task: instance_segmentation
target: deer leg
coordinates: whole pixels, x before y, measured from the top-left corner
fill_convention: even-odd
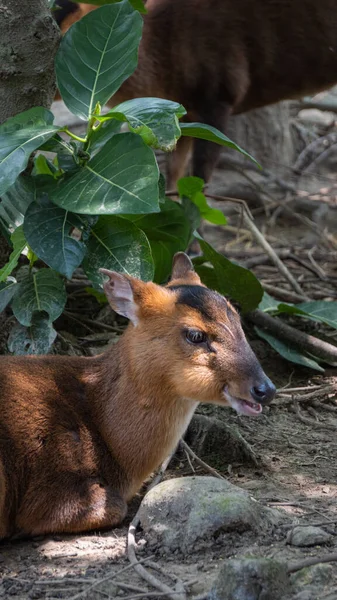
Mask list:
[[[222,147],[218,144],[199,139],[195,139],[192,167],[193,175],[204,179],[205,183],[209,181],[220,155]],[[231,104],[224,102],[220,102],[212,110],[208,110],[205,107],[200,113],[200,121],[219,129],[223,133],[225,129],[231,112]]]
[[[220,156],[222,147],[220,145],[200,139],[196,139],[194,143],[194,149],[192,161],[192,174],[203,179],[207,184],[211,176]],[[218,104],[213,110],[206,110],[200,111],[200,121],[217,128],[223,132],[226,127],[229,116],[231,112],[231,104],[223,102]],[[199,254],[200,250],[198,242],[195,240],[191,247],[191,252]],[[198,230],[200,235],[203,237],[204,225],[202,221]]]
[[[114,491],[111,487],[96,480],[84,480],[70,483],[69,479],[65,479],[62,483],[59,478],[57,487],[47,485],[43,488],[35,488],[26,494],[16,521],[17,530],[33,535],[40,535],[50,533],[77,533],[90,530],[111,527],[120,523],[125,517],[127,510],[127,505],[119,493]]]

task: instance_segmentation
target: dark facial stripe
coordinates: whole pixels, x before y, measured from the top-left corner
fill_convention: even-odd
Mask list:
[[[228,305],[224,298],[220,294],[198,285],[181,285],[177,286],[170,286],[169,289],[177,291],[177,304],[183,304],[191,307],[197,310],[208,320],[214,320],[216,312],[224,309],[228,312]]]

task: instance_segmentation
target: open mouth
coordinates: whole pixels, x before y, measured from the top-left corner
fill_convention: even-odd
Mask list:
[[[262,408],[261,404],[246,400],[246,399],[237,398],[231,395],[228,390],[227,385],[224,389],[224,393],[231,407],[239,414],[251,416],[257,416],[262,413]]]

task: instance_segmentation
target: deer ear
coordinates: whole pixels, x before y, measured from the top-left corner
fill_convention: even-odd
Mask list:
[[[200,278],[194,270],[193,264],[187,254],[183,252],[179,252],[175,254],[173,259],[172,272],[171,277],[171,281],[179,279],[180,280],[192,280],[194,284],[200,282]]]
[[[101,268],[99,270],[103,275],[107,275],[109,279],[102,285],[107,298],[112,308],[119,314],[127,318],[136,326],[138,323],[137,309],[138,309],[137,303],[135,302],[134,295],[131,283],[128,277],[116,272]]]

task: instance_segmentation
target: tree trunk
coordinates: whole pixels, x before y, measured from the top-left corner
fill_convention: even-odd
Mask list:
[[[56,89],[54,69],[54,59],[60,39],[60,32],[52,16],[46,0],[2,0],[0,7],[0,123],[13,116],[34,106],[43,106],[49,108],[52,102]]]

